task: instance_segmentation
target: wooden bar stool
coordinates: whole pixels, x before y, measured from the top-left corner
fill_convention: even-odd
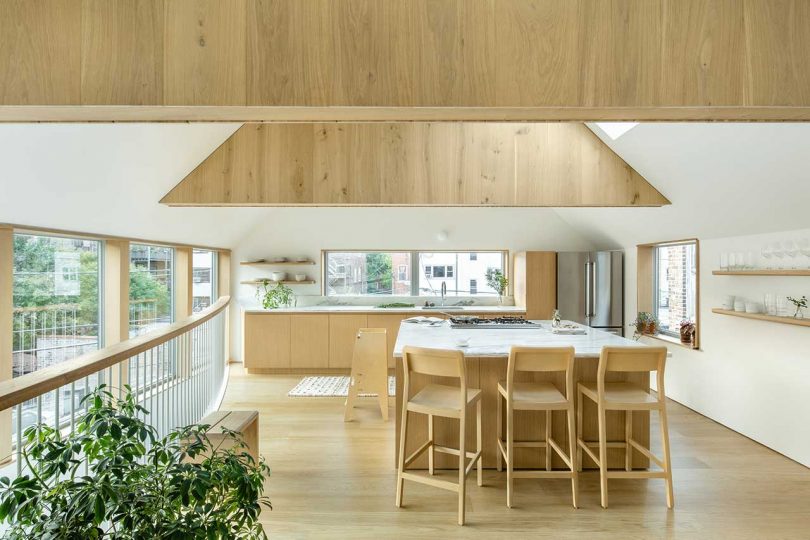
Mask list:
[[[383,420],[387,422],[389,403],[386,332],[386,328],[360,328],[357,333],[353,354],[350,381],[344,412],[344,421],[352,421],[355,402],[360,393],[376,393]]]
[[[401,508],[404,480],[411,480],[458,493],[458,524],[463,526],[465,519],[466,478],[473,466],[477,464],[477,480],[480,487],[483,483],[481,456],[482,452],[481,390],[467,387],[465,361],[461,351],[405,347],[403,351],[403,400],[397,477],[396,506]],[[433,416],[459,419],[459,449],[436,445],[433,439]],[[428,440],[409,456],[405,457],[409,412],[428,415]],[[431,478],[434,473],[434,451],[458,456],[458,483]],[[414,396],[410,396],[410,377],[412,373],[438,377],[458,378],[460,383],[459,387],[436,384],[428,384]],[[472,405],[476,405],[477,435],[477,447],[474,453],[465,450],[467,409]],[[406,467],[421,455],[425,450],[429,450],[429,476],[422,476],[406,471]]]
[[[600,468],[601,504],[603,508],[608,508],[607,478],[664,478],[666,483],[666,501],[669,508],[674,506],[668,427],[665,401],[664,372],[667,353],[666,347],[604,347],[601,352],[596,382],[578,383],[577,430],[577,464],[581,471],[583,449]],[[632,438],[632,411],[658,411],[660,418],[661,437],[664,457],[660,459]],[[606,374],[613,372],[649,372],[656,371],[658,392],[657,397],[651,395],[647,389],[635,384],[624,382],[605,382]],[[597,403],[598,411],[599,441],[584,441],[582,437],[583,415],[583,397],[587,397]],[[606,439],[606,411],[625,411],[625,443],[609,443]],[[607,470],[607,447],[625,447],[625,471]],[[661,467],[662,471],[632,471],[632,452],[633,448]],[[590,446],[599,446],[598,457],[591,451]]]
[[[507,507],[512,508],[513,478],[539,478],[558,477],[571,478],[573,506],[578,507],[578,469],[574,461],[575,450],[574,407],[574,347],[549,348],[513,347],[510,351],[507,370],[507,381],[498,383],[497,436],[497,470],[502,471],[502,458],[507,464]],[[545,439],[541,441],[514,441],[514,411],[545,411]],[[516,447],[545,448],[545,470],[514,470],[514,451]],[[565,372],[565,396],[552,382],[515,382],[515,372]],[[567,411],[568,453],[564,452],[551,435],[552,414],[554,410]],[[569,471],[551,471],[552,448],[568,467]],[[506,441],[501,440],[504,399],[506,404]]]

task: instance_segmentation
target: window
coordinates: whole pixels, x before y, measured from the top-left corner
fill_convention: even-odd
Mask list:
[[[171,323],[173,319],[173,269],[174,249],[167,247],[138,244],[130,244],[130,338]]]
[[[479,287],[478,283],[485,283],[486,269],[495,267],[505,272],[506,251],[476,252],[423,252],[417,251],[395,252],[338,252],[326,251],[324,255],[324,272],[325,294],[331,296],[439,296],[444,282],[448,296],[465,296],[471,294],[497,296],[496,292],[487,286]]]
[[[12,376],[16,377],[67,361],[86,353],[99,349],[102,345],[100,288],[101,280],[101,241],[18,233],[13,237],[12,334]],[[55,425],[55,393],[49,392],[43,395],[40,408],[35,399],[22,403],[21,418],[17,419],[18,409],[13,407],[11,426],[15,435],[19,425],[23,430],[37,422],[39,408],[44,422]],[[62,389],[59,400],[60,421],[71,411],[71,399],[75,409],[79,409],[81,400],[90,388],[94,388],[100,382],[97,374],[75,382],[70,390]]]
[[[680,339],[680,325],[682,321],[698,322],[698,244],[696,240],[692,240],[639,246],[639,311],[650,311],[660,321],[659,334]],[[643,278],[645,274],[652,274],[647,278]]]
[[[192,292],[192,311],[196,313],[203,310],[211,305],[216,299],[217,295],[215,277],[217,254],[213,251],[193,249],[193,264],[192,273],[193,277]]]

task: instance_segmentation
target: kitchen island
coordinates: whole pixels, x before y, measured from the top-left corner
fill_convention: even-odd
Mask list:
[[[465,354],[468,386],[482,389],[483,465],[489,469],[496,466],[497,383],[506,380],[507,360],[511,346],[573,346],[575,350],[575,381],[595,381],[600,352],[603,346],[644,346],[638,342],[584,326],[585,335],[559,335],[552,333],[549,321],[537,321],[541,326],[534,328],[459,329],[450,327],[448,322],[433,326],[402,322],[393,352],[396,363],[396,435],[395,454],[398,450],[401,418],[403,381],[402,350],[407,346],[462,350]],[[607,411],[608,467],[624,467],[624,448],[610,448],[610,442],[625,442],[625,422],[624,413]],[[545,412],[515,412],[515,441],[543,439]],[[416,450],[427,438],[427,420],[425,415],[414,414],[409,420],[406,456]],[[436,417],[434,421],[436,444],[458,447],[458,421]],[[543,449],[515,448],[515,468],[539,468],[544,466]],[[597,440],[597,410],[595,404],[585,399],[583,430],[585,440]],[[633,438],[645,445],[649,444],[649,413],[636,412],[633,416]],[[552,381],[564,392],[564,378],[562,374],[537,373],[516,375],[516,381]],[[558,441],[568,441],[564,411],[554,411],[552,419],[553,437]],[[609,374],[608,381],[629,381],[649,388],[649,373]],[[414,374],[411,383],[411,396],[430,382],[443,382],[438,378]],[[457,468],[457,457],[436,453],[436,467]],[[475,415],[469,415],[467,448],[474,448]],[[635,451],[632,465],[637,468],[647,468],[648,459]],[[412,467],[427,467],[426,453]],[[555,468],[563,468],[563,462],[555,454],[552,463]],[[470,338],[466,348],[455,345],[460,338]],[[593,462],[584,454],[583,467],[594,468]]]

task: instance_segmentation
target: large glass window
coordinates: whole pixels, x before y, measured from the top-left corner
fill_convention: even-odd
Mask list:
[[[137,244],[130,244],[130,338],[173,322],[173,266],[174,250],[168,247]]]
[[[696,285],[697,273],[696,242],[683,243],[655,246],[653,254],[654,278],[654,287],[653,310],[660,323],[660,332],[673,337],[679,337],[679,328],[682,321],[695,321],[696,309]]]
[[[14,234],[12,340],[12,370],[15,377],[66,361],[100,348],[102,344],[100,288],[101,278],[100,252],[102,243],[93,240],[26,234]],[[40,404],[35,399],[22,403],[21,418],[17,419],[18,409],[14,407],[12,415],[12,429],[15,441],[18,425],[25,429],[38,421],[38,409],[43,422],[53,425],[58,410],[62,420],[71,409],[71,399],[77,409],[83,396],[98,384],[97,374],[73,383],[70,390],[60,390],[58,404],[52,392],[44,394]]]
[[[216,299],[216,264],[217,256],[216,252],[195,249],[193,252],[193,276],[192,293],[193,297],[192,304],[192,311],[197,312],[201,311],[210,306]]]
[[[444,282],[449,296],[486,295],[497,296],[496,291],[485,284],[487,269],[494,268],[505,272],[506,253],[502,251],[476,252],[422,252],[418,251],[392,252],[373,251],[367,252],[329,252],[325,253],[325,286],[327,296],[439,296]]]

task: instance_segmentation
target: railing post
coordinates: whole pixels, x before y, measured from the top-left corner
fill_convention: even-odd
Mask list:
[[[218,280],[217,287],[217,296],[230,295],[231,283],[231,256],[230,252],[220,251],[217,256],[217,276]],[[229,363],[230,357],[230,306],[224,312],[224,336],[222,344],[225,364]]]
[[[104,244],[104,289],[103,293],[104,303],[104,348],[129,339],[129,329],[130,249],[129,242],[124,240],[106,240]],[[129,359],[121,362],[121,368],[111,369],[111,380],[105,381],[112,387],[123,391],[123,386],[129,383]]]
[[[13,354],[13,230],[10,226],[0,225],[0,381],[11,380],[13,376],[12,368]],[[6,462],[11,458],[12,440],[12,408],[0,412],[0,463]]]

